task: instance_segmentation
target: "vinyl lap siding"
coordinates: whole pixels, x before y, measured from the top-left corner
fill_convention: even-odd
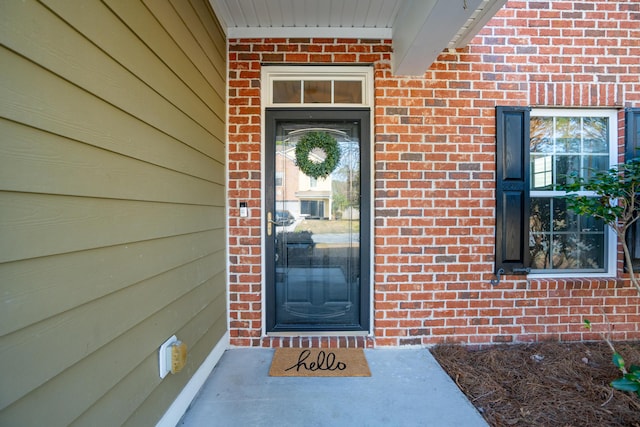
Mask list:
[[[0,384],[0,425],[151,425],[158,420],[226,330],[225,255],[225,40],[206,0],[144,1],[115,0],[95,1],[12,0],[0,2],[0,234],[0,358],[3,364],[3,378]],[[189,345],[189,363],[182,373],[161,380],[158,375],[157,347],[174,333]]]

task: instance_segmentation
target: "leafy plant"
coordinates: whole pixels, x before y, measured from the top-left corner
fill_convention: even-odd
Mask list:
[[[591,170],[587,179],[575,172],[567,175],[565,183],[558,188],[567,192],[567,208],[577,214],[598,218],[614,230],[623,247],[626,265],[628,269],[631,282],[640,293],[640,284],[634,273],[630,252],[626,239],[626,232],[640,217],[640,208],[638,200],[640,195],[640,158],[636,158],[607,170]],[[632,365],[627,369],[624,359],[617,351],[607,335],[599,333],[611,349],[613,353],[612,362],[623,376],[611,382],[611,386],[618,390],[631,392],[640,397],[640,366]],[[590,320],[584,320],[584,326],[591,331],[592,327]],[[596,196],[586,195],[587,190]]]
[[[620,378],[614,380],[609,384],[617,390],[635,393],[640,398],[640,366],[636,365],[631,365],[627,371],[625,363],[623,358],[616,350],[610,339],[605,334],[600,333],[601,336],[613,351],[613,355],[612,359],[613,363],[621,372],[623,376]],[[584,320],[584,326],[591,331],[592,327],[590,320]]]
[[[594,217],[602,220],[612,228],[622,243],[626,265],[628,269],[631,282],[640,294],[640,283],[634,272],[629,248],[625,238],[627,230],[640,218],[640,205],[638,200],[640,195],[640,158],[636,158],[607,170],[591,170],[587,179],[576,172],[567,175],[565,184],[558,186],[560,190],[566,191],[567,208],[577,214]],[[596,196],[583,194],[586,191],[593,192]]]

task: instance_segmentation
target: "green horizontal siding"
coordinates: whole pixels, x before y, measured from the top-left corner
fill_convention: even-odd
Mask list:
[[[0,357],[6,370],[0,386],[0,425],[150,425],[156,423],[226,331],[225,176],[225,110],[226,42],[206,0],[147,1],[111,0],[27,0],[0,2],[0,60],[3,70],[0,80],[0,314]],[[179,374],[159,379],[156,349],[174,333],[189,346],[188,366]]]

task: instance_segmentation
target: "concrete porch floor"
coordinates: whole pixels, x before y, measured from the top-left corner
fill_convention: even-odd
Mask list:
[[[211,426],[441,426],[487,427],[486,422],[442,369],[427,349],[366,349],[365,353],[372,375],[371,377],[324,378],[320,377],[270,377],[268,373],[273,353],[273,349],[232,349],[225,352],[178,425],[190,427]]]

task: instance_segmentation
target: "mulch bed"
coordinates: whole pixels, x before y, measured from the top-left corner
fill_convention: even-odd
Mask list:
[[[474,350],[458,345],[439,345],[430,349],[436,359],[491,426],[623,426],[640,427],[640,398],[635,395],[614,390],[609,384],[613,379],[620,377],[620,373],[612,363],[612,351],[605,343],[569,343],[545,342],[536,344],[500,345]],[[625,360],[627,367],[632,364],[640,364],[640,342],[628,343],[616,343],[615,347]]]

